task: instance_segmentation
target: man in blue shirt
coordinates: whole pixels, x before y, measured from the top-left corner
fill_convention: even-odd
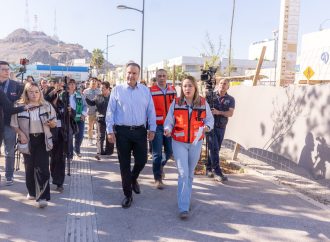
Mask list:
[[[136,194],[140,194],[140,188],[137,180],[140,173],[143,169],[147,161],[147,137],[151,142],[154,138],[156,127],[156,118],[154,106],[150,91],[147,87],[141,84],[137,83],[140,71],[140,66],[135,63],[128,63],[126,67],[126,83],[115,87],[111,94],[107,109],[106,120],[108,139],[110,143],[116,143],[121,172],[122,184],[125,197],[122,203],[122,208],[127,208],[131,206],[132,200],[132,189]],[[133,168],[131,171],[131,154],[133,150],[134,162]],[[149,131],[145,127],[148,121]]]
[[[233,116],[234,111],[235,107],[235,99],[231,96],[226,93],[229,88],[229,80],[225,79],[221,79],[219,83],[217,92],[212,95],[209,102],[211,106],[213,117],[214,115],[214,128],[208,135],[209,146],[208,144],[209,154],[206,168],[207,176],[213,178],[217,181],[223,182],[229,180],[222,172],[220,165],[220,159],[219,154],[222,142],[223,141],[227,123],[229,117]]]

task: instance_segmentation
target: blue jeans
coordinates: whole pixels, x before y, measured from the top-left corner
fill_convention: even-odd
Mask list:
[[[180,142],[173,140],[172,143],[173,153],[176,163],[178,171],[178,185],[177,196],[179,212],[189,211],[191,197],[192,191],[192,184],[194,176],[194,171],[200,156],[202,145],[202,140],[195,145],[187,143]]]
[[[73,148],[73,139],[71,138],[69,142],[70,142],[70,146],[69,157],[70,158],[72,159],[73,155],[73,150],[78,154],[80,154],[80,148],[83,140],[84,134],[85,122],[83,121],[79,121],[77,122],[78,128],[78,133],[74,135],[75,140],[74,149]],[[72,132],[71,128],[70,131],[71,132]],[[70,136],[71,137],[72,137],[71,133]]]
[[[208,140],[208,151],[209,153],[206,168],[208,171],[212,171],[217,175],[222,175],[222,172],[220,166],[220,159],[219,154],[222,142],[224,138],[225,130],[225,128],[215,128],[210,132],[209,132],[207,136]]]
[[[165,165],[172,155],[173,151],[172,150],[172,141],[171,137],[168,137],[164,136],[164,127],[161,125],[157,125],[155,136],[152,142],[152,146],[153,164],[153,169],[154,179],[157,180],[161,179],[162,170]],[[162,148],[164,144],[165,159],[166,160],[162,162]]]
[[[14,169],[15,165],[15,150],[16,138],[16,134],[13,128],[9,126],[5,125],[4,128],[4,134],[3,134],[5,153],[5,176],[7,180],[13,178]]]

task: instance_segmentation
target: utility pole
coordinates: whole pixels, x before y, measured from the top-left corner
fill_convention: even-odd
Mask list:
[[[231,72],[232,58],[232,40],[233,26],[234,22],[235,8],[236,2],[237,1],[233,0],[232,17],[231,22],[230,33],[229,50],[229,55],[228,59],[229,57],[228,66],[228,76],[231,76]]]

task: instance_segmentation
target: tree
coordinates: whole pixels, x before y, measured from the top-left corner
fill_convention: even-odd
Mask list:
[[[92,52],[91,66],[97,69],[98,70],[100,70],[103,66],[105,60],[104,59],[102,50],[98,49],[94,49]]]
[[[173,67],[168,67],[170,66],[165,65],[164,69],[167,71],[168,76],[168,80],[175,80],[173,79],[177,80],[182,81],[185,77],[189,75],[189,73],[188,73],[184,71],[183,72],[182,66],[175,66],[175,77],[173,77]]]
[[[222,39],[220,35],[217,43],[213,42],[208,32],[206,32],[205,37],[205,42],[203,45],[204,53],[201,54],[202,56],[207,58],[204,63],[204,68],[207,69],[211,67],[215,67],[217,66],[221,56],[223,54],[223,50]]]

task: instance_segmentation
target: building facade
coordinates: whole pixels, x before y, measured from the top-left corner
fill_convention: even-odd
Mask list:
[[[300,57],[298,59],[296,67],[296,83],[298,83],[302,80],[307,80],[306,76],[304,75],[304,71],[309,67],[314,73],[310,80],[326,81],[330,81],[330,63],[329,59],[330,53],[330,29],[324,29],[324,30],[316,32],[309,33],[302,36],[301,51]]]

